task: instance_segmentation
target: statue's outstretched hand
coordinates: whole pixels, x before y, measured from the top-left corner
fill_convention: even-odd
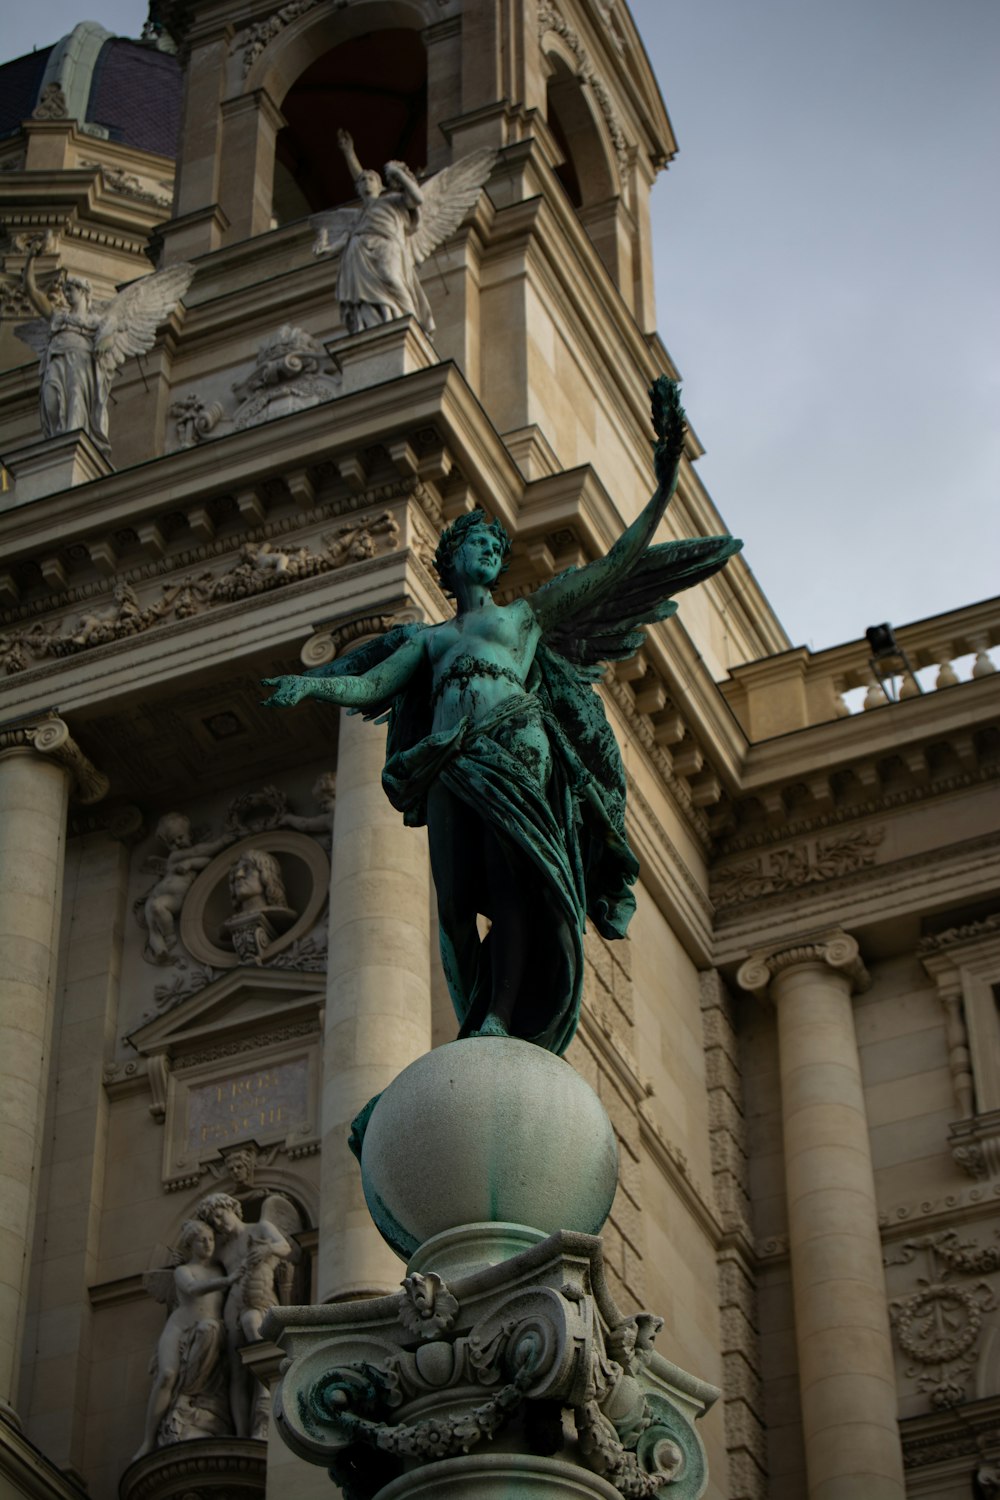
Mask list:
[[[296,676],[281,676],[261,680],[262,686],[274,689],[270,697],[262,701],[268,706],[281,707],[294,706],[310,695],[312,685],[310,679]]]
[[[336,133],[337,144],[342,151],[353,150],[353,139],[350,133],[344,128],[339,128]]]

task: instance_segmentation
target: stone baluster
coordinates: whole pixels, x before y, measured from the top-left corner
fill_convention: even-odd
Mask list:
[[[852,1008],[852,993],[869,982],[854,938],[836,930],[753,954],[741,967],[737,982],[760,997],[768,994],[776,1005],[791,1269],[809,1500],[902,1500],[905,1493],[897,1418],[897,1400],[872,1163]]]
[[[42,1141],[54,1005],[68,799],[73,790],[83,802],[96,802],[107,792],[107,783],[81,752],[63,721],[52,716],[0,727],[0,1144],[0,1412],[14,1419]]]
[[[337,1300],[397,1291],[403,1267],[376,1231],[364,1200],[359,1167],[347,1144],[352,1118],[406,1066],[431,1048],[430,881],[425,831],[406,828],[382,790],[381,773],[385,752],[385,729],[340,709],[336,804],[331,861],[330,910],[321,1122],[322,1140],[318,1299]],[[379,617],[351,624],[332,645],[353,647],[390,626],[390,619]],[[332,654],[321,635],[307,644],[302,657],[311,666]]]

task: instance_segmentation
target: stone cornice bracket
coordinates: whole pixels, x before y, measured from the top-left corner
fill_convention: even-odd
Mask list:
[[[410,607],[390,613],[359,616],[318,629],[305,643],[300,652],[300,659],[305,667],[312,668],[324,665],[376,636],[384,634],[394,626],[419,622],[424,618],[421,610]]]
[[[93,804],[103,799],[109,790],[109,779],[95,767],[72,737],[68,725],[54,713],[39,719],[0,727],[0,756],[7,752],[28,749],[47,756],[67,769],[73,778],[74,799],[85,805]]]
[[[768,998],[771,983],[777,974],[787,969],[802,965],[824,965],[847,976],[855,994],[870,988],[871,978],[861,958],[857,940],[838,928],[820,933],[806,935],[800,941],[786,945],[777,944],[756,951],[744,961],[737,973],[737,985],[761,1000]]]

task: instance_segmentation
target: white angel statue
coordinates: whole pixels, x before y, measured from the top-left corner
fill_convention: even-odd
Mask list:
[[[488,148],[469,154],[419,185],[405,162],[391,161],[384,166],[384,181],[377,171],[363,169],[350,134],[341,128],[336,136],[362,202],[313,215],[311,221],[317,232],[314,255],[341,253],[335,290],[345,328],[349,334],[410,314],[415,317],[429,337],[433,337],[434,323],[429,303],[415,271],[453,231],[476,202],[497,154]]]
[[[16,335],[41,358],[40,421],[45,438],[83,429],[104,456],[109,459],[108,407],[111,385],[118,370],[128,356],[144,353],[152,347],[157,329],[184,294],[194,274],[194,266],[182,263],[133,282],[108,301],[93,301],[91,283],[84,277],[66,274],[52,297],[41,290],[35,278],[34,261],[41,248],[39,241],[29,251],[24,273],[24,290],[41,316],[15,328]]]

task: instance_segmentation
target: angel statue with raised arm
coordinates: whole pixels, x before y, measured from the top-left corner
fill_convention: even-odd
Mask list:
[[[408,315],[413,315],[430,338],[435,326],[430,307],[417,275],[417,268],[458,226],[467,211],[475,204],[497,154],[488,148],[474,152],[420,184],[405,163],[390,160],[383,169],[384,175],[362,168],[350,133],[340,128],[336,136],[361,201],[359,206],[341,207],[311,216],[317,235],[313,254],[341,253],[335,289],[344,326],[350,334]]]
[[[593,685],[602,675],[601,663],[631,658],[645,640],[641,626],[674,614],[673,595],[715,574],[743,544],[729,536],[651,543],[677,482],[686,424],[676,384],[662,376],[651,388],[657,488],[647,505],[603,558],[561,573],[524,598],[500,606],[492,596],[511,546],[506,531],[478,510],[463,516],[442,534],[435,561],[442,583],[457,599],[457,615],[435,626],[407,624],[304,676],[268,678],[272,705],[290,706],[310,696],[389,720],[383,788],[410,827],[426,824],[439,910],[442,962],[463,1035],[515,1035],[562,1054],[578,1023],[583,977],[583,934],[587,917],[605,938],[623,938],[632,914],[638,865],[625,834],[625,778],[619,750]],[[481,913],[492,925],[481,942],[476,921]]]
[[[110,460],[108,409],[110,391],[115,375],[128,356],[144,353],[152,347],[157,329],[183,296],[194,274],[194,267],[184,262],[131,283],[110,300],[94,301],[89,280],[72,274],[63,276],[52,296],[42,291],[36,280],[34,261],[42,246],[38,241],[29,251],[24,273],[24,290],[41,316],[15,328],[16,335],[40,357],[40,418],[43,435],[48,438],[79,429],[85,431],[98,450]]]

